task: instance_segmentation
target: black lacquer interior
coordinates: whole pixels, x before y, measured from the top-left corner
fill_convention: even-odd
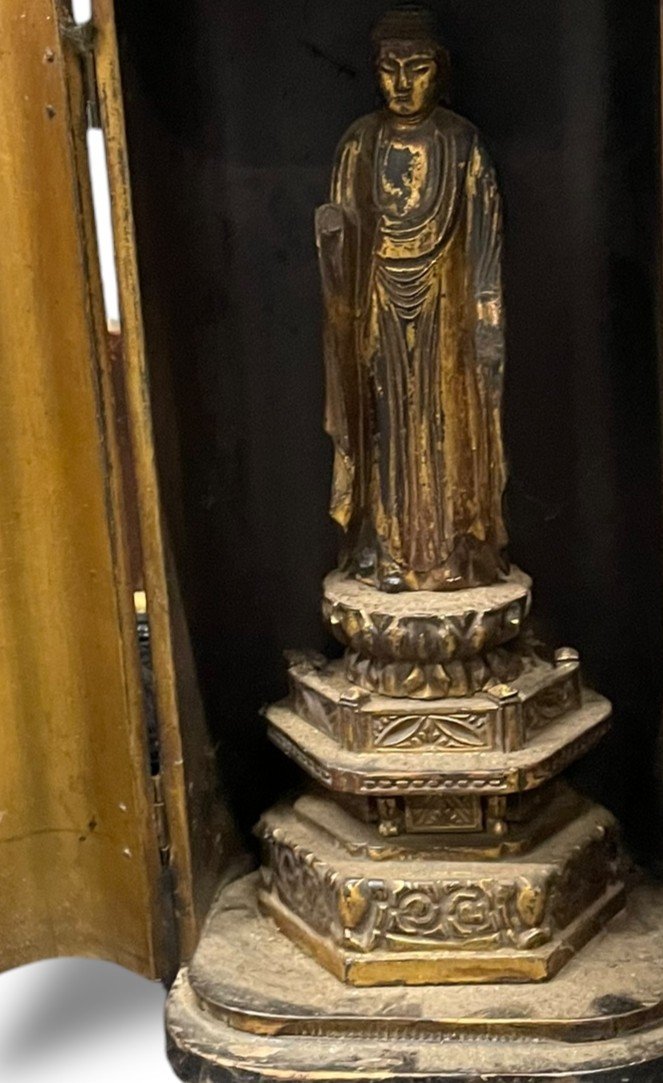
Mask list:
[[[246,828],[294,776],[282,756],[268,748],[258,710],[285,690],[284,648],[328,646],[319,612],[320,578],[335,563],[336,533],[326,514],[332,449],[322,431],[321,305],[313,236],[313,209],[325,199],[334,146],[349,123],[376,105],[367,49],[369,27],[387,4],[374,0],[117,0],[142,290],[163,495],[209,715],[218,738],[220,770],[237,815]],[[663,613],[658,340],[658,38],[656,4],[642,0],[440,0],[435,6],[453,59],[453,106],[479,126],[496,162],[506,204],[505,286],[508,323],[508,367],[505,400],[506,443],[510,466],[507,507],[512,559],[534,576],[536,624],[547,641],[579,647],[588,680],[614,701],[616,724],[612,736],[576,769],[577,782],[621,815],[636,853],[662,857],[656,758],[663,680]]]

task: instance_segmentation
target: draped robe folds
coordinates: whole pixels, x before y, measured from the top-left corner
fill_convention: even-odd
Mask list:
[[[343,565],[349,572],[385,589],[449,590],[493,582],[507,569],[502,504],[505,475],[500,418],[504,347],[501,283],[501,205],[493,170],[473,125],[440,106],[415,130],[395,130],[384,113],[372,114],[356,122],[339,145],[332,179],[331,202],[318,209],[316,223],[325,310],[324,344],[327,390],[325,426],[335,445],[331,514],[346,530],[347,544]]]

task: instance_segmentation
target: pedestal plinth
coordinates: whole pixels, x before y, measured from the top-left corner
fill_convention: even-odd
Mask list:
[[[559,774],[598,741],[609,726],[610,704],[582,684],[577,652],[569,648],[548,652],[526,634],[531,582],[516,570],[505,582],[473,591],[389,595],[334,573],[325,583],[324,615],[347,652],[338,662],[302,652],[290,655],[288,699],[266,710],[271,738],[312,780],[303,796],[267,811],[256,829],[264,847],[261,872],[225,890],[218,899],[189,973],[182,975],[170,1001],[171,1057],[184,1078],[201,1080],[316,1079],[551,1079],[568,1067],[607,1083],[662,1078],[623,1066],[663,1048],[663,1012],[661,969],[651,963],[647,905],[663,916],[662,892],[640,890],[636,907],[625,911],[625,876],[617,826],[610,813],[573,792]]]
[[[323,616],[348,651],[339,663],[303,654],[291,656],[289,698],[267,710],[271,739],[318,783],[321,793],[268,812],[257,829],[265,844],[260,902],[286,935],[343,981],[359,985],[542,981],[551,977],[625,902],[616,826],[610,814],[579,799],[556,783],[560,772],[601,738],[609,723],[610,704],[582,686],[577,652],[562,648],[547,658],[529,642],[524,626],[531,602],[529,578],[515,568],[503,583],[454,593],[416,592],[390,595],[335,572],[325,580]]]

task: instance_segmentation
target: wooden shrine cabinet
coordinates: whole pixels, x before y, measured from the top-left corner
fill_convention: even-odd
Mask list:
[[[77,25],[65,0],[4,0],[0,9],[0,360],[0,842],[0,967],[64,954],[103,957],[168,983],[192,955],[215,891],[248,867],[252,827],[263,810],[299,781],[299,774],[266,740],[261,708],[285,693],[287,648],[334,651],[319,617],[320,581],[335,562],[337,539],[326,515],[331,452],[322,430],[321,306],[313,240],[313,208],[325,200],[334,145],[352,119],[376,105],[365,42],[384,0],[94,0],[92,23]],[[454,106],[481,127],[497,165],[506,205],[504,266],[508,316],[505,426],[510,475],[506,504],[512,555],[536,580],[535,631],[552,642],[578,644],[587,678],[613,701],[615,721],[611,736],[573,770],[574,784],[620,817],[631,855],[655,873],[663,858],[659,743],[663,689],[663,542],[660,401],[660,15],[655,0],[513,0],[436,0],[452,57]],[[91,126],[104,131],[121,313],[120,332],[106,328],[85,136]]]

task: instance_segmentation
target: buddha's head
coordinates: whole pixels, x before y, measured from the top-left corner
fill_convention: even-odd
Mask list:
[[[439,40],[433,13],[427,8],[412,4],[405,4],[384,14],[375,24],[372,34],[373,53],[380,88],[388,108],[395,116],[405,119],[414,119],[425,116],[439,101],[448,77],[448,55]]]

